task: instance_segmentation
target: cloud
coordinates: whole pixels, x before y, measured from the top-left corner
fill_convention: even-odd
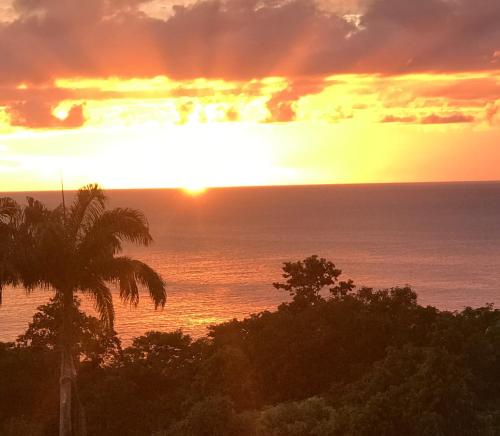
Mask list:
[[[388,115],[384,117],[383,117],[380,122],[383,123],[414,123],[418,121],[417,117],[413,116],[402,116],[392,115]]]
[[[270,114],[270,115],[266,122],[288,122],[295,121],[296,117],[296,105],[299,99],[303,97],[320,93],[324,90],[328,83],[323,79],[319,78],[303,79],[305,78],[290,82],[289,82],[286,87],[282,90],[272,94],[271,98],[267,101],[267,108]]]
[[[450,114],[442,115],[435,114],[431,114],[420,119],[420,124],[450,124],[467,123],[471,123],[475,121],[475,119],[473,116],[467,115],[460,113],[454,113]]]
[[[484,0],[479,3],[474,0],[419,0],[418,2],[410,0],[375,0],[361,20],[361,26],[367,30],[359,33],[357,40],[358,48],[356,55],[361,62],[360,66],[366,70],[377,70],[395,73],[404,71],[408,72],[431,71],[462,71],[486,69],[491,68],[490,61],[491,55],[497,48],[500,41],[500,3],[496,0]]]
[[[30,100],[45,101],[50,102],[74,99],[80,98],[79,93],[73,90],[58,88],[53,86],[45,87],[33,87],[27,88],[21,87],[10,87],[6,86],[4,87],[0,87],[0,105],[9,105],[13,103]],[[87,92],[87,97],[89,96]]]
[[[341,121],[348,120],[354,118],[354,113],[351,111],[347,110],[341,106],[337,106],[337,107],[327,113],[323,118],[325,120],[332,123],[337,123]]]
[[[84,112],[84,106],[81,104],[77,104],[70,107],[65,118],[60,118],[54,115],[54,111],[57,105],[53,103],[48,103],[44,101],[34,99],[32,100],[15,103],[8,107],[7,111],[10,117],[10,125],[15,126],[24,127],[32,129],[45,129],[49,128],[56,129],[68,129],[80,127],[85,123],[86,119]]]
[[[177,104],[177,111],[178,117],[177,124],[179,125],[183,125],[187,123],[188,123],[189,119],[195,108],[193,102],[189,101]]]
[[[225,117],[226,121],[231,122],[235,122],[240,120],[240,115],[236,108],[230,107],[230,108],[226,110]]]
[[[491,69],[500,47],[500,2],[496,0],[408,0],[374,0],[356,5],[360,12],[349,10],[349,16],[342,15],[340,6],[326,9],[313,0],[204,0],[183,6],[175,6],[164,19],[144,13],[152,3],[148,0],[86,0],[84,5],[78,0],[15,0],[14,5],[18,17],[13,21],[0,23],[0,83],[49,82],[60,77],[148,77],[164,75],[177,79],[187,79],[201,77],[245,80],[270,76],[294,77],[332,74],[342,72],[395,74],[424,71],[442,72]]]
[[[273,122],[278,123],[295,121],[296,116],[296,112],[294,107],[294,103],[289,101],[283,101],[275,100],[271,98],[267,106],[271,116],[267,120],[267,122]]]
[[[379,121],[382,123],[393,123],[416,124],[434,125],[435,124],[450,124],[471,123],[475,121],[475,117],[470,115],[463,114],[458,112],[445,114],[431,113],[431,114],[419,117],[415,115],[386,115]]]
[[[500,115],[500,106],[495,102],[490,102],[486,107],[486,119],[490,125],[496,125],[498,121],[498,115]]]
[[[479,78],[457,79],[448,83],[434,84],[432,82],[421,87],[417,91],[419,96],[424,97],[436,97],[457,100],[500,99],[500,82],[497,77],[483,77]]]

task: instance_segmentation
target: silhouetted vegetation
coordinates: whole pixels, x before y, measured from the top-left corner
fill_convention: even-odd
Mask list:
[[[194,339],[180,332],[147,332],[122,350],[116,337],[102,322],[81,313],[76,303],[73,319],[79,320],[74,334],[80,357],[78,373],[81,399],[86,408],[89,435],[255,436],[394,435],[500,435],[500,312],[490,306],[453,313],[419,305],[416,294],[408,287],[383,290],[356,288],[352,282],[340,280],[341,272],[330,262],[314,256],[299,262],[285,263],[283,270],[284,283],[276,283],[275,287],[289,292],[293,299],[273,312],[266,311],[239,321],[234,320],[210,327],[207,337]],[[57,395],[58,359],[56,355],[58,300],[40,308],[26,332],[15,343],[0,345],[0,435],[52,435],[57,433]]]
[[[153,269],[141,261],[121,255],[123,242],[147,246],[152,240],[146,218],[140,211],[127,208],[106,209],[106,199],[103,191],[96,185],[87,185],[78,191],[70,207],[66,208],[65,202],[52,210],[29,196],[26,205],[22,206],[9,197],[0,198],[0,303],[3,285],[19,286],[30,292],[37,288],[49,289],[54,292],[56,300],[54,304],[44,307],[26,333],[18,342],[26,348],[29,343],[31,348],[59,352],[61,359],[59,383],[60,389],[59,436],[86,435],[86,425],[85,414],[78,388],[76,365],[78,361],[87,359],[99,363],[117,341],[107,333],[100,332],[94,320],[84,316],[75,308],[74,297],[78,292],[91,298],[101,319],[102,329],[112,332],[114,320],[114,308],[109,283],[117,285],[121,299],[135,305],[139,299],[139,284],[146,288],[156,307],[164,306],[166,299],[165,282]],[[12,429],[8,432],[27,433],[29,428]],[[96,348],[88,348],[92,342]],[[75,332],[76,325],[81,332]],[[80,355],[84,349],[86,354]]]

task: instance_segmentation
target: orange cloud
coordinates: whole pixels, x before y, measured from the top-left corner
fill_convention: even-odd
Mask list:
[[[65,116],[61,118],[56,116],[54,113],[56,106],[52,104],[37,100],[33,100],[14,104],[7,109],[10,116],[10,125],[36,129],[65,129],[81,127],[85,122],[84,106],[80,104],[71,106],[69,110]]]
[[[498,115],[500,115],[500,106],[495,102],[491,102],[493,103],[489,103],[486,107],[486,119],[490,125],[495,125],[498,121]]]
[[[418,121],[417,117],[413,116],[402,116],[392,115],[388,115],[384,117],[383,117],[381,121],[383,123],[414,123]]]
[[[177,81],[162,76],[138,79],[59,79],[52,85],[26,85],[0,90],[0,108],[11,115],[13,125],[30,128],[52,128],[77,127],[87,122],[92,126],[116,126],[156,122],[162,124],[175,124],[243,121],[248,122],[276,123],[314,121],[336,123],[354,118],[364,122],[436,124],[473,122],[495,124],[497,117],[496,108],[499,102],[496,92],[500,84],[500,72],[492,72],[449,74],[417,74],[393,76],[367,75],[346,75],[305,77],[293,79],[281,77],[236,81],[201,79]],[[85,116],[71,118],[63,123],[53,116],[54,108],[63,105],[68,112],[70,105],[79,105],[86,101]]]
[[[425,116],[419,117],[412,115],[386,115],[379,121],[382,123],[394,123],[425,124],[429,125],[438,124],[450,124],[471,123],[475,121],[475,117],[470,115],[455,112],[453,113],[447,113],[443,114],[433,113]]]
[[[269,118],[265,121],[270,122],[290,122],[296,120],[296,111],[295,106],[299,99],[306,96],[318,94],[324,90],[328,83],[323,78],[313,78],[311,79],[301,79],[288,83],[284,89],[272,94],[267,103],[267,108],[270,114]]]
[[[339,73],[370,73],[397,74],[413,72],[442,72],[494,69],[500,45],[500,3],[496,0],[454,0],[380,0],[368,2],[345,15],[338,8],[326,9],[314,0],[201,0],[186,6],[174,6],[171,13],[163,18],[146,14],[150,0],[87,0],[84,6],[79,0],[17,0],[15,4],[17,16],[14,20],[0,23],[0,83],[47,82],[64,77],[150,77],[164,75],[181,80],[202,77],[246,80],[271,76],[293,77],[327,75]]]
[[[431,114],[427,116],[422,118],[420,121],[421,124],[450,124],[467,123],[471,123],[475,121],[475,118],[472,116],[460,113],[454,113],[450,114],[443,114],[445,115],[437,114]]]

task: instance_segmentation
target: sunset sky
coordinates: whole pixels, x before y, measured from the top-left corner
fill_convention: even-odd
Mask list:
[[[59,189],[61,175],[69,189],[94,181],[107,188],[178,187],[196,189],[209,186],[333,183],[500,180],[500,0],[253,0],[0,0],[0,191]]]

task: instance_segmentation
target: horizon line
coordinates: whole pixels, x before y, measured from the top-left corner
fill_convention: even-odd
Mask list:
[[[297,188],[320,187],[328,187],[383,186],[414,185],[446,185],[469,184],[491,184],[500,183],[500,179],[493,179],[491,180],[473,180],[417,181],[385,182],[348,182],[326,183],[312,183],[282,184],[258,185],[241,185],[219,186],[208,186],[204,188],[206,192],[213,190],[232,189],[278,188]],[[187,189],[181,186],[173,187],[140,187],[108,188],[102,186],[98,183],[104,191],[132,191],[161,190],[184,191]],[[39,190],[37,189],[29,190],[19,190],[3,191],[2,194],[38,193],[48,193],[59,192],[59,188]],[[64,192],[77,192],[79,189],[68,189]]]

